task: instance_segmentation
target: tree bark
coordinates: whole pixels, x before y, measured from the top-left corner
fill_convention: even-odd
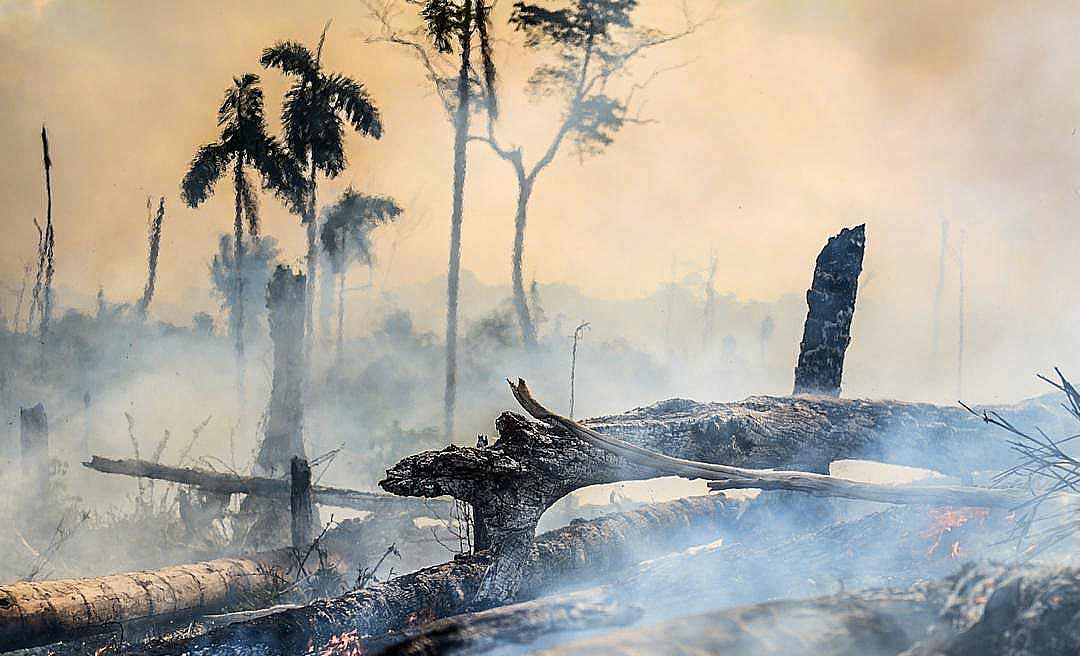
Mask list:
[[[795,375],[794,394],[819,394],[837,397],[840,393],[845,352],[851,340],[850,329],[854,313],[859,276],[861,272],[865,245],[865,224],[852,228],[846,228],[829,240],[817,258],[811,288],[807,293],[808,312]]]
[[[94,455],[91,460],[82,465],[99,472],[163,480],[196,487],[204,491],[220,494],[242,494],[284,500],[290,498],[290,482],[283,479],[248,476],[190,468],[172,467],[144,460],[124,459],[116,460]],[[312,486],[311,491],[317,504],[342,507],[371,512],[412,512],[420,516],[437,516],[448,514],[448,505],[443,501],[429,501],[386,494],[323,486]]]
[[[47,498],[49,482],[49,437],[47,417],[43,404],[39,403],[30,408],[20,408],[20,439],[22,466],[25,488],[22,493],[36,504],[44,504]]]
[[[310,308],[306,303],[305,275],[301,274],[294,275],[288,267],[278,266],[268,286],[267,304],[271,336],[274,346],[271,398],[265,434],[257,456],[256,462],[261,472],[271,475],[287,471],[292,456],[306,458],[303,440],[303,423],[304,419],[303,394],[306,371],[305,340],[305,311]]]
[[[295,456],[291,460],[290,497],[291,535],[293,548],[301,553],[313,543],[316,522],[312,504],[311,470],[306,460]]]
[[[333,599],[319,601],[307,606],[250,622],[231,625],[196,638],[164,644],[151,650],[136,649],[128,653],[197,656],[224,653],[245,654],[293,654],[322,645],[335,636],[355,630],[360,635],[376,636],[423,621],[454,615],[471,609],[481,579],[492,559],[490,552],[481,552],[428,568]],[[588,521],[580,521],[538,537],[528,560],[528,575],[521,590],[527,595],[539,595],[565,580],[590,581],[638,560],[714,538],[717,533],[738,524],[744,505],[713,495],[651,505],[637,511],[615,514]]]
[[[265,594],[273,589],[291,566],[290,556],[285,549],[246,557],[221,559],[148,571],[93,578],[21,583],[0,586],[0,651],[26,648],[111,631],[116,625],[139,619],[158,619],[175,618],[226,607],[254,595]]]
[[[690,460],[758,469],[777,468],[826,474],[833,460],[860,458],[930,469],[958,475],[981,469],[1000,470],[1012,463],[1012,453],[1002,430],[985,424],[964,409],[891,401],[842,400],[819,396],[811,397],[753,397],[737,404],[705,404],[676,399],[612,416],[583,421],[584,426],[648,450]],[[390,468],[380,486],[396,494],[416,496],[451,496],[473,504],[475,520],[488,540],[477,547],[494,549],[497,559],[482,590],[481,601],[496,603],[513,597],[539,517],[550,505],[572,491],[590,485],[661,476],[657,468],[642,466],[582,441],[562,426],[549,426],[509,412],[497,418],[498,441],[486,448],[452,446],[409,456]],[[1052,431],[1064,423],[1050,400],[1036,400],[1012,407],[996,409],[1019,423],[1039,424]]]
[[[523,172],[518,172],[518,190],[517,207],[515,217],[515,233],[512,260],[512,277],[513,297],[524,344],[527,348],[534,348],[537,344],[537,336],[524,288],[523,277],[523,257],[527,216],[527,207],[532,189],[532,182],[527,178],[523,177]]]

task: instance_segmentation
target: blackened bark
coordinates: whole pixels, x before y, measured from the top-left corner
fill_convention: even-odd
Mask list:
[[[290,502],[291,524],[291,534],[293,548],[300,552],[310,546],[314,539],[315,520],[312,503],[311,471],[307,460],[294,456],[291,460],[290,480],[291,484]]]
[[[865,245],[865,224],[852,228],[846,228],[829,240],[817,258],[811,289],[807,293],[808,312],[795,375],[794,394],[820,394],[839,397],[845,352],[851,340],[850,328],[854,313],[859,276],[861,272]]]
[[[532,181],[524,176],[523,171],[518,171],[518,190],[517,207],[515,217],[515,233],[512,257],[512,281],[514,305],[516,311],[524,345],[528,348],[533,348],[537,346],[537,336],[535,327],[524,289],[523,276],[523,258],[527,217],[527,208],[532,189]]]

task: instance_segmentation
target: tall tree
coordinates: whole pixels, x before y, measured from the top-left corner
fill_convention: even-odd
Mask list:
[[[528,92],[532,98],[559,98],[563,106],[560,118],[539,159],[527,166],[522,146],[505,147],[496,136],[494,119],[488,121],[486,136],[474,138],[487,143],[498,156],[512,166],[518,186],[512,259],[512,283],[514,303],[524,342],[529,348],[537,344],[537,333],[523,283],[523,264],[528,206],[539,174],[549,166],[568,140],[580,158],[598,154],[613,141],[616,134],[625,124],[642,122],[628,112],[635,93],[662,71],[656,71],[643,83],[632,85],[623,99],[617,99],[609,89],[609,81],[625,71],[628,65],[645,50],[690,35],[703,23],[687,16],[685,29],[669,35],[655,30],[635,28],[631,14],[638,4],[638,0],[571,0],[558,9],[521,1],[514,3],[509,23],[525,35],[525,46],[531,49],[548,49],[554,51],[555,59],[536,68],[528,81]]]
[[[54,229],[52,217],[51,172],[52,165],[46,128],[43,124],[41,134],[47,198],[47,211],[46,226],[41,236],[40,261],[39,268],[44,266],[43,285],[41,295],[40,341],[42,346],[41,357],[41,369],[38,373],[43,373],[45,361],[45,347],[51,318],[52,300],[52,283],[55,271],[54,244]]]
[[[163,223],[165,215],[164,196],[160,198],[156,215],[151,215],[152,205],[151,197],[147,196],[148,247],[148,275],[143,294],[137,304],[138,315],[141,320],[145,318],[155,290],[157,267]]]
[[[404,211],[391,197],[362,194],[349,186],[337,202],[325,211],[320,237],[323,248],[328,257],[332,270],[338,278],[336,349],[336,358],[339,364],[342,359],[344,323],[344,298],[346,274],[350,263],[359,262],[372,267],[374,260],[371,245],[371,232],[378,226],[394,220]]]
[[[318,172],[331,179],[340,174],[348,163],[343,147],[345,123],[360,134],[378,139],[382,136],[383,128],[379,113],[363,84],[343,75],[324,71],[321,64],[321,55],[329,23],[326,24],[314,53],[296,41],[281,41],[264,50],[260,62],[265,68],[275,68],[295,80],[285,93],[282,116],[286,144],[295,158],[305,164],[307,179],[306,205],[302,214],[307,236],[307,282],[305,316],[307,326],[305,348],[310,353],[313,336],[313,309],[318,259],[316,205]]]
[[[190,207],[196,207],[212,196],[216,184],[232,166],[234,194],[234,220],[235,298],[243,298],[245,241],[244,234],[245,218],[250,236],[257,238],[259,231],[259,214],[257,198],[247,171],[252,167],[261,175],[263,187],[274,192],[294,211],[304,204],[302,174],[297,164],[276,139],[268,134],[264,114],[263,95],[257,75],[249,73],[234,78],[218,110],[219,141],[199,147],[181,184],[181,198]],[[237,382],[239,398],[243,400],[244,358],[244,303],[230,305],[230,327],[237,359]]]

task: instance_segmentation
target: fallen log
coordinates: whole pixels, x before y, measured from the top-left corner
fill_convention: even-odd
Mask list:
[[[543,636],[558,632],[592,630],[631,624],[641,616],[640,608],[623,602],[612,592],[591,590],[568,593],[438,620],[386,637],[360,641],[364,653],[386,656],[444,656],[482,653],[500,645],[532,643]]]
[[[169,620],[224,608],[248,598],[264,595],[278,585],[292,565],[292,557],[288,550],[279,550],[243,557],[227,558],[154,570],[91,578],[0,585],[0,652],[25,648],[107,632],[124,623],[150,618]]]
[[[670,655],[709,653],[848,656],[1019,656],[1071,656],[1080,652],[1080,572],[1078,568],[979,565],[965,568],[948,578],[917,584],[906,590],[875,590],[802,600],[785,600],[713,612],[615,632],[538,652],[536,656],[591,654],[601,656],[659,653]]]
[[[286,500],[291,498],[291,484],[289,480],[217,472],[194,468],[174,467],[144,460],[130,459],[113,459],[95,455],[84,466],[99,472],[168,481],[200,488],[205,491],[221,494],[242,494]],[[419,516],[448,512],[448,504],[440,501],[428,501],[382,493],[361,491],[343,488],[313,485],[311,489],[315,503],[372,512],[393,510],[415,512]]]
[[[323,645],[336,636],[354,631],[359,635],[377,636],[415,624],[472,610],[476,591],[493,555],[484,551],[395,578],[380,584],[250,622],[233,624],[188,640],[152,644],[125,652],[130,654],[207,656],[224,652],[232,654],[289,655]],[[522,595],[539,595],[568,580],[587,582],[642,559],[710,540],[725,529],[739,525],[747,504],[724,499],[720,494],[650,505],[638,510],[581,521],[537,537],[529,562],[529,575],[522,585]]]
[[[959,475],[982,469],[1002,470],[1015,460],[1004,434],[963,409],[890,401],[845,400],[820,396],[791,397],[753,397],[741,403],[725,404],[672,400],[615,416],[583,421],[577,425],[636,446],[676,458],[748,468],[777,468],[824,474],[834,460],[857,458],[928,468]],[[582,440],[564,425],[535,422],[509,411],[495,421],[500,437],[491,447],[449,447],[411,455],[390,468],[380,486],[395,494],[426,497],[448,495],[473,504],[478,547],[495,549],[496,559],[480,591],[479,602],[495,604],[512,599],[521,580],[539,516],[554,502],[573,491],[589,485],[655,477],[664,474],[653,466],[638,464]],[[1045,398],[995,410],[1020,422],[1039,424],[1053,431],[1064,425],[1055,401]]]

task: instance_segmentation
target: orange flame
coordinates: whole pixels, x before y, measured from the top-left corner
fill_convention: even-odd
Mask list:
[[[348,632],[333,636],[326,644],[324,648],[318,652],[318,656],[363,656],[365,652],[361,645],[361,639],[358,631],[354,630]]]
[[[989,515],[989,510],[985,508],[946,508],[944,509],[931,509],[928,513],[931,520],[929,527],[921,534],[925,538],[934,538],[933,542],[927,551],[927,556],[933,555],[941,543],[942,537],[947,533],[964,525],[973,520],[984,521]],[[959,540],[952,544],[951,552],[948,557],[953,558],[960,557]]]

